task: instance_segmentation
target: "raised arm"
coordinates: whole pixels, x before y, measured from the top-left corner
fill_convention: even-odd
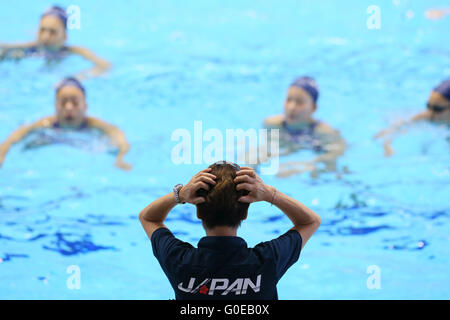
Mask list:
[[[11,133],[9,137],[0,145],[0,168],[12,144],[16,143],[20,141],[32,131],[38,128],[43,127],[47,127],[52,125],[54,121],[54,117],[46,117],[32,124],[22,126],[17,129]]]
[[[153,232],[159,228],[165,227],[164,222],[169,213],[177,203],[173,192],[172,192],[149,204],[149,205],[140,212],[139,217],[141,223],[148,236],[150,239]],[[216,184],[214,175],[210,174],[211,168],[207,168],[199,172],[193,176],[189,183],[182,187],[179,193],[180,201],[193,204],[199,204],[206,200],[202,197],[197,197],[196,194],[197,190],[201,188],[208,190],[210,188],[208,184]]]
[[[237,185],[236,189],[239,190],[243,189],[249,191],[249,194],[240,198],[239,201],[249,203],[260,201],[266,201],[278,207],[292,222],[294,224],[293,229],[300,233],[302,240],[302,248],[319,227],[321,223],[321,218],[313,211],[298,201],[284,194],[273,187],[265,184],[252,168],[248,167],[241,167],[241,170],[237,172],[235,182]]]
[[[80,47],[69,47],[69,49],[72,53],[77,54],[90,61],[94,63],[94,67],[84,71],[80,72],[76,77],[80,80],[90,76],[94,77],[102,74],[106,72],[111,66],[109,62],[98,57],[93,52],[86,48]]]
[[[127,141],[124,133],[120,129],[115,126],[93,117],[88,117],[88,125],[103,131],[110,138],[114,145],[118,147],[118,153],[116,157],[116,161],[115,165],[119,168],[126,170],[130,170],[132,167],[132,165],[124,161],[123,158],[129,150],[129,145]]]

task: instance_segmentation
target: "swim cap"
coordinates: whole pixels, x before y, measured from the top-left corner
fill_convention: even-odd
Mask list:
[[[76,78],[72,77],[69,77],[64,79],[57,85],[56,89],[56,93],[58,93],[63,87],[70,86],[74,86],[78,88],[82,91],[85,96],[86,94],[85,89],[81,83]]]
[[[432,90],[439,93],[443,96],[448,100],[450,101],[450,79],[449,79],[442,82],[436,87]]]
[[[314,103],[316,103],[319,95],[318,88],[318,87],[314,79],[308,76],[304,76],[296,79],[292,82],[290,86],[294,86],[305,90],[313,99]]]
[[[64,9],[58,6],[53,6],[48,9],[42,14],[41,18],[42,20],[42,17],[50,15],[59,18],[62,23],[66,29],[67,18],[68,20],[67,14]]]

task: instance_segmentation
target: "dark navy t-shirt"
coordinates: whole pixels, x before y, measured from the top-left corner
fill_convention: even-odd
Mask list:
[[[253,248],[248,248],[244,239],[233,236],[207,236],[200,239],[197,248],[176,238],[169,229],[162,227],[153,232],[151,239],[153,252],[174,289],[177,300],[188,299],[278,299],[276,285],[288,268],[298,260],[302,244],[302,238],[296,230],[290,230],[276,239],[260,243]]]

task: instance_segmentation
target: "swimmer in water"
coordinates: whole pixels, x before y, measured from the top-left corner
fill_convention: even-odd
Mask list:
[[[324,122],[314,119],[313,115],[317,108],[317,102],[319,94],[316,82],[310,77],[304,76],[296,79],[290,86],[288,90],[284,106],[284,114],[271,116],[265,119],[264,126],[267,129],[280,129],[280,135],[279,147],[280,149],[279,156],[290,154],[302,149],[310,149],[317,153],[317,157],[310,161],[296,162],[289,162],[281,165],[278,176],[283,177],[309,171],[314,176],[321,172],[336,171],[336,159],[345,152],[346,144],[339,132]],[[319,170],[316,165],[322,162],[325,166],[325,170]]]
[[[373,138],[378,139],[382,138],[384,141],[384,155],[388,157],[392,156],[395,152],[391,145],[394,136],[409,127],[413,124],[421,122],[429,122],[434,124],[450,126],[450,79],[449,79],[442,82],[432,90],[427,103],[427,109],[417,114],[410,119],[399,123],[390,128],[381,131]]]
[[[110,68],[110,64],[106,61],[98,57],[92,52],[86,48],[66,45],[67,35],[67,15],[64,9],[57,6],[53,6],[44,12],[41,17],[38,31],[37,40],[28,43],[20,44],[0,44],[0,60],[7,58],[14,59],[19,59],[27,57],[44,57],[48,62],[59,60],[71,54],[79,55],[95,64],[94,67],[82,72],[76,76],[80,80],[89,76],[96,76],[105,72]]]
[[[4,159],[12,144],[16,143],[20,141],[33,131],[44,129],[81,130],[92,128],[97,129],[103,132],[107,135],[118,150],[115,165],[119,168],[126,170],[131,170],[131,165],[123,161],[123,158],[130,148],[123,132],[118,128],[99,119],[92,117],[86,115],[87,106],[85,89],[79,81],[74,78],[65,78],[58,86],[56,90],[55,115],[46,117],[31,124],[22,126],[13,132],[0,146],[0,168]]]

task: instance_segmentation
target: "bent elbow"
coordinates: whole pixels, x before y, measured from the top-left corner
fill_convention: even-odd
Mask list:
[[[318,215],[317,214],[316,222],[318,226],[320,226],[322,221],[320,216]]]

